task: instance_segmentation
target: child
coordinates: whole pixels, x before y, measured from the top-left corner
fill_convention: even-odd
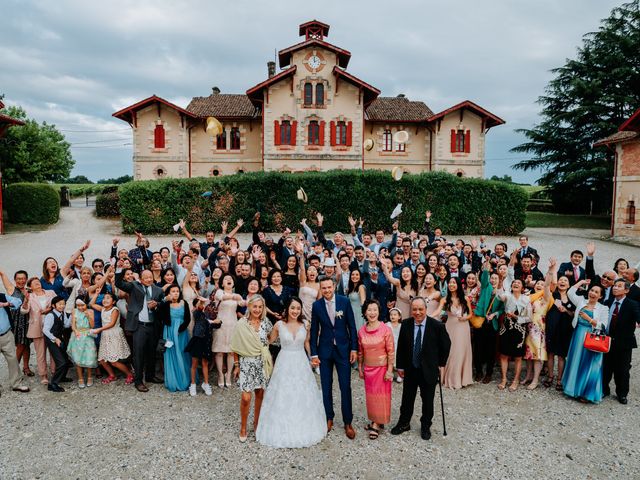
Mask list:
[[[393,332],[394,344],[394,351],[397,351],[398,338],[400,330],[401,325],[402,317],[401,311],[397,308],[393,308],[389,310],[390,321],[389,326]],[[398,375],[395,366],[395,358],[394,360],[394,375],[396,383],[402,383],[403,378]]]
[[[64,314],[65,304],[64,297],[56,296],[52,299],[51,305],[53,310],[44,317],[43,328],[43,332],[45,339],[45,343],[55,364],[55,371],[48,385],[48,390],[55,392],[64,392],[65,390],[58,383],[65,381],[67,372],[71,365],[66,352],[66,346],[63,342],[63,333],[65,328],[69,328],[70,324],[70,319]]]
[[[120,314],[119,310],[115,305],[115,299],[113,293],[105,293],[102,300],[102,305],[96,304],[102,285],[99,285],[92,297],[90,305],[94,310],[101,311],[102,315],[102,326],[96,329],[92,329],[91,333],[96,335],[101,334],[98,356],[98,360],[100,364],[107,372],[109,376],[102,380],[102,384],[108,384],[116,380],[114,373],[113,367],[115,367],[126,375],[125,385],[133,384],[134,377],[130,369],[123,363],[120,360],[128,358],[131,353],[123,331],[120,327],[118,321]]]
[[[79,388],[85,388],[84,375],[83,369],[87,369],[87,377],[86,386],[90,388],[93,384],[92,369],[97,368],[97,354],[95,342],[93,336],[90,331],[94,326],[94,318],[93,311],[87,309],[87,305],[83,300],[78,298],[75,303],[76,307],[71,314],[71,326],[73,334],[72,333],[67,351],[76,368]]]
[[[185,348],[185,352],[189,353],[192,357],[191,370],[191,383],[189,389],[189,393],[192,397],[196,395],[196,375],[199,359],[201,359],[204,382],[201,386],[207,397],[213,393],[209,381],[209,362],[212,357],[212,341],[213,329],[220,328],[222,323],[220,319],[210,320],[205,316],[204,310],[208,300],[202,297],[196,297],[193,301],[193,308],[192,317],[194,322],[193,335]]]

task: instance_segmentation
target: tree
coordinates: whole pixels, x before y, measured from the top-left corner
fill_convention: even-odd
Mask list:
[[[133,181],[133,177],[130,175],[123,175],[125,176],[117,177],[118,178],[101,179],[96,182],[99,184],[123,184],[128,182]]]
[[[602,22],[598,31],[586,34],[574,60],[567,59],[565,66],[551,70],[555,75],[545,89],[545,94],[539,97],[542,121],[531,129],[517,129],[529,139],[511,151],[533,154],[533,158],[519,162],[515,167],[524,170],[541,168],[544,172],[538,183],[547,187],[555,206],[561,211],[588,213],[592,200],[594,211],[604,212],[610,209],[612,196],[613,153],[603,148],[591,148],[594,142],[615,132],[620,124],[640,106],[640,9],[638,0],[634,0],[612,10],[611,15]]]
[[[513,183],[512,177],[506,174],[501,177],[496,176],[498,175],[493,175],[490,179],[490,180],[495,181],[499,181],[509,183]]]
[[[12,128],[8,130],[4,138],[0,139],[0,168],[2,169],[3,179],[5,183],[28,182],[60,181],[68,177],[75,163],[70,152],[70,145],[56,127],[45,122],[38,124],[34,119],[28,119],[25,111],[19,107],[10,107],[1,111],[7,115],[24,121],[25,125],[18,128]]]
[[[83,175],[78,175],[76,176],[67,178],[59,183],[70,184],[92,184],[93,182],[85,176]]]

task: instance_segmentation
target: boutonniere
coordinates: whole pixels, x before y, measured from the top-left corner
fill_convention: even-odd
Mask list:
[[[335,315],[335,318],[342,318],[343,316],[343,311],[341,310],[339,311],[337,311]]]

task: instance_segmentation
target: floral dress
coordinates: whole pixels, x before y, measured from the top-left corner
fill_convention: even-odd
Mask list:
[[[74,364],[79,367],[89,368],[93,368],[97,367],[97,351],[94,339],[90,334],[90,324],[89,319],[86,314],[75,309],[76,329],[79,334],[79,338],[74,334],[71,335],[67,351]]]
[[[252,357],[239,356],[239,367],[240,371],[238,383],[240,389],[245,392],[250,392],[259,389],[265,389],[267,385],[268,381],[264,373],[262,356]],[[268,346],[268,338],[273,326],[268,319],[264,319],[260,325],[258,333],[260,340],[264,346]]]

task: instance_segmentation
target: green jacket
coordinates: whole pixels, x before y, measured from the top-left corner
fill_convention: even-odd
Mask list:
[[[496,297],[492,305],[491,302],[494,290],[489,281],[490,276],[490,272],[486,270],[483,270],[480,277],[481,285],[481,290],[477,305],[474,311],[475,315],[483,317],[491,313],[498,313],[492,320],[493,327],[497,332],[499,328],[498,318],[504,311],[504,304],[500,299]],[[491,309],[488,309],[491,304]]]

